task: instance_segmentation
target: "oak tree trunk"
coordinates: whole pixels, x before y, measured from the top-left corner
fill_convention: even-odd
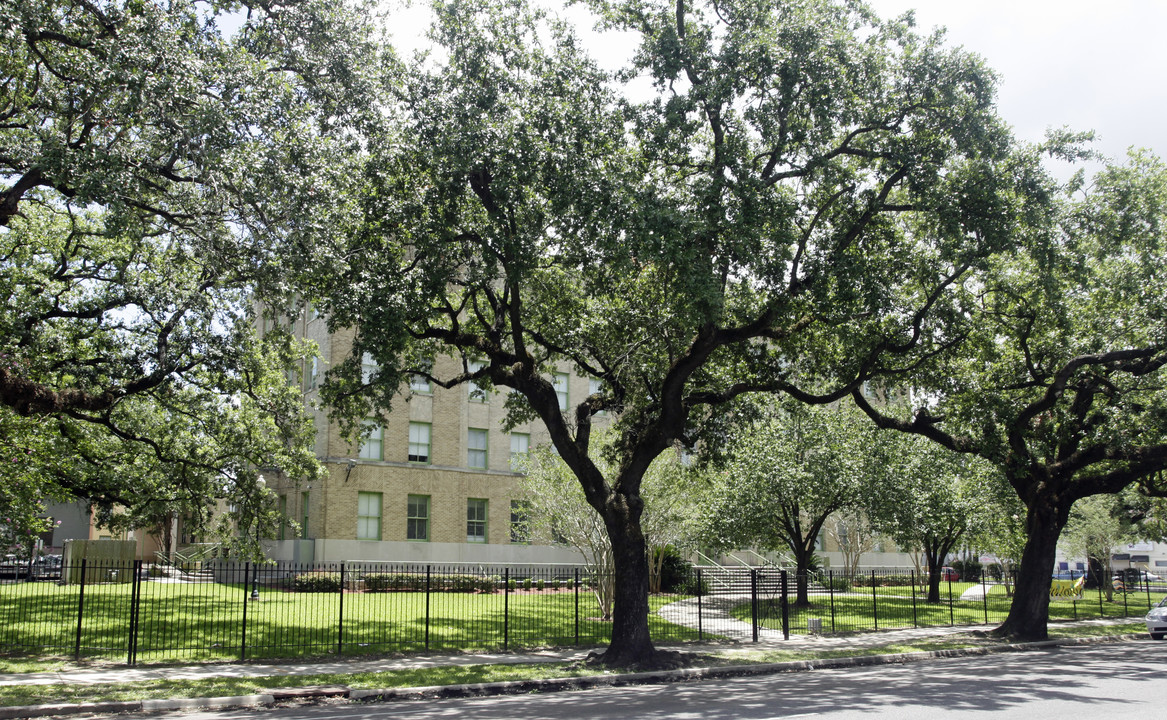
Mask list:
[[[611,641],[608,648],[597,660],[604,665],[624,667],[650,665],[658,654],[650,638],[648,622],[649,570],[647,562],[647,547],[639,522],[639,513],[632,508],[634,504],[621,497],[619,502],[609,503],[603,514],[613,553],[615,584]]]
[[[1068,517],[1070,503],[1050,498],[1047,493],[1038,495],[1030,504],[1027,514],[1027,539],[1022,556],[1013,600],[1006,621],[993,632],[997,635],[1025,640],[1042,640],[1048,638],[1048,616],[1052,575],[1056,559],[1057,543]]]

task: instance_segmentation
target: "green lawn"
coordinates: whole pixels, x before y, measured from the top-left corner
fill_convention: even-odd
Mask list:
[[[807,634],[809,618],[820,618],[825,633],[834,633],[945,625],[995,624],[1003,621],[1008,613],[1011,601],[1002,585],[990,585],[985,599],[960,600],[961,595],[974,583],[955,583],[942,583],[940,603],[926,603],[926,589],[916,588],[914,600],[911,587],[901,586],[866,588],[855,588],[847,592],[836,592],[832,600],[829,594],[812,594],[810,607],[790,607],[790,633]],[[1116,594],[1110,603],[1103,598],[1100,606],[1096,591],[1087,591],[1081,601],[1059,600],[1050,602],[1050,619],[1081,619],[1103,617],[1140,617],[1148,611],[1147,593],[1133,593],[1127,596]],[[764,627],[778,630],[782,629],[781,608],[775,600],[759,604],[759,622]],[[752,614],[751,604],[745,603],[735,607],[731,613],[738,619],[749,622]]]
[[[356,592],[336,593],[306,593],[260,587],[260,601],[248,602],[249,589],[240,584],[187,584],[143,582],[137,622],[137,658],[138,662],[238,659],[244,650],[247,658],[379,653],[461,649],[471,650],[604,643],[610,638],[610,623],[600,620],[597,603],[588,590],[539,593],[493,593],[431,592],[413,592]],[[0,648],[12,652],[71,657],[76,646],[79,587],[42,583],[19,583],[0,586]],[[85,587],[81,637],[82,657],[124,660],[128,655],[131,586],[127,584],[90,584]],[[677,641],[697,638],[697,631],[668,623],[653,614],[650,618],[654,638]],[[681,597],[659,596],[651,599],[653,610]]]

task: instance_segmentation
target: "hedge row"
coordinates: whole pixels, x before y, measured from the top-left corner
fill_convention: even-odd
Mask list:
[[[431,575],[428,581],[430,590],[437,592],[493,593],[503,588],[504,582],[501,576],[459,575]],[[373,592],[410,591],[424,591],[427,586],[427,575],[420,573],[369,573],[361,577],[366,591]],[[313,572],[296,575],[293,579],[293,589],[298,592],[339,592],[341,584],[341,575],[334,572]],[[508,586],[510,590],[535,590],[570,588],[574,585],[572,579],[509,579]]]

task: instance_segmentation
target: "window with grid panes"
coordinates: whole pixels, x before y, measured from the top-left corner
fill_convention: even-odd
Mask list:
[[[487,539],[487,499],[467,499],[467,543],[485,543]]]
[[[525,544],[530,543],[530,525],[531,503],[525,500],[511,500],[510,532],[510,543]]]
[[[409,423],[409,432],[408,461],[419,463],[428,464],[430,460],[430,449],[431,427],[426,423]]]
[[[407,540],[428,541],[430,536],[428,532],[430,511],[430,496],[409,495],[407,501]]]
[[[488,435],[487,430],[482,429],[468,428],[467,449],[467,465],[469,468],[482,469],[486,469],[488,460],[487,451]]]
[[[381,540],[382,494],[370,492],[358,492],[357,522],[357,540]]]

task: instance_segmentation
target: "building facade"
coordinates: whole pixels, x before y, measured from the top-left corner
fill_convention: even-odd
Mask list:
[[[524,563],[579,562],[580,555],[572,548],[533,543],[527,533],[517,458],[550,438],[540,422],[529,422],[504,431],[506,389],[487,391],[471,383],[446,390],[417,377],[396,401],[385,423],[367,419],[361,441],[351,443],[318,405],[319,386],[326,371],[348,357],[353,337],[351,330],[329,334],[324,320],[309,309],[294,320],[292,332],[318,343],[318,357],[307,362],[298,377],[316,428],[315,453],[328,472],[323,480],[307,482],[274,474],[265,479],[277,495],[280,510],[300,527],[298,532],[290,525],[265,546],[272,559],[303,562],[366,561],[448,563]],[[565,370],[551,378],[560,394],[562,407],[591,391],[589,381]],[[460,360],[439,357],[432,372],[440,378],[461,372]],[[368,377],[377,370],[369,361],[363,369]]]

